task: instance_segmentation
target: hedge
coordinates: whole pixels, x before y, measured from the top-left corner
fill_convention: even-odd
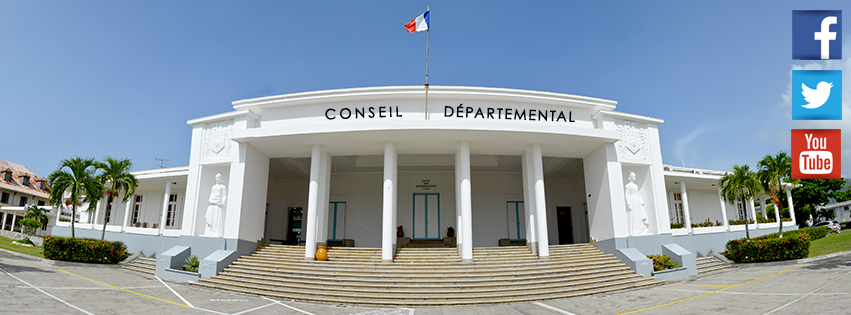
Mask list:
[[[840,226],[842,230],[851,228],[851,221],[846,221],[844,222],[840,222]]]
[[[784,232],[784,238],[788,236],[792,236],[796,235],[803,234],[807,235],[810,241],[814,241],[822,238],[828,236],[826,235],[830,232],[830,228],[826,226],[819,227],[810,227],[793,230],[788,231]],[[772,233],[757,237],[751,239],[753,240],[759,240],[778,237],[778,233]]]
[[[120,241],[112,242],[92,239],[69,238],[53,236],[47,236],[44,240],[43,250],[45,258],[55,260],[74,262],[110,264],[116,264],[127,258],[129,255],[124,244]]]
[[[807,233],[793,233],[793,235],[784,234],[784,238],[752,238],[750,242],[745,239],[738,239],[727,241],[725,256],[736,263],[766,262],[806,258],[809,253],[810,240]]]

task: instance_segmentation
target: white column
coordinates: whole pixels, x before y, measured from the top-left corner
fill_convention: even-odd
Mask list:
[[[166,221],[169,202],[169,198],[171,193],[172,183],[171,181],[168,181],[166,185],[165,191],[164,195],[160,221],[158,228],[158,235],[162,235],[165,227]],[[222,227],[218,227],[223,231]]]
[[[459,148],[460,176],[461,186],[460,190],[461,196],[462,229],[464,244],[461,250],[462,260],[468,261],[472,261],[473,255],[472,226],[472,211],[470,161],[470,146],[469,142],[461,142]]]
[[[321,152],[321,145],[316,144],[312,147],[310,171],[310,179],[308,195],[308,203],[306,217],[306,223],[305,230],[306,234],[305,247],[305,259],[315,259],[316,245],[317,213],[319,208],[318,201],[320,180]]]
[[[129,216],[132,205],[135,201],[135,196],[130,196],[130,198],[127,202],[125,208],[124,219],[122,225],[122,233],[125,233],[127,227],[130,219]]]
[[[689,206],[686,187],[685,183],[682,179],[680,182],[681,197],[683,205],[683,212],[685,220],[685,225],[689,233],[693,233],[693,229],[691,225],[690,211]]]
[[[395,250],[393,244],[396,237],[394,216],[397,193],[397,187],[395,179],[397,170],[395,144],[392,142],[385,142],[384,151],[384,172],[383,189],[382,234],[382,261],[389,262],[393,261]]]
[[[721,208],[722,216],[723,223],[726,231],[729,231],[729,223],[726,210],[726,204],[722,198],[721,197],[721,189],[722,188],[718,187],[719,200]]]
[[[13,211],[12,216],[12,223],[10,227],[10,231],[14,231],[16,221],[17,217],[17,216]]]
[[[754,224],[756,225],[755,229],[759,229],[758,221],[757,223],[756,220],[756,215],[754,202],[753,198],[749,198],[751,199],[748,199],[748,204],[750,208],[749,210],[750,212],[751,218],[753,218],[755,222]]]
[[[2,222],[0,222],[0,230],[5,230],[5,224],[7,217],[8,213],[3,211]],[[57,215],[57,223],[58,221],[59,215]],[[59,213],[61,214],[61,210]]]
[[[538,245],[538,257],[549,257],[548,246],[549,246],[546,207],[545,190],[543,172],[543,164],[541,148],[540,144],[534,144],[532,147],[532,161],[533,169],[532,169],[535,205],[535,213],[537,217]]]
[[[99,216],[101,209],[102,203],[99,199],[96,203],[95,208],[95,212],[93,216],[89,212],[90,218],[89,222],[90,221],[91,225],[90,229],[94,230],[96,225],[97,225],[97,220]],[[13,230],[14,228],[14,224],[12,228]]]
[[[525,151],[523,155],[521,155],[522,173],[523,184],[524,204],[524,208],[526,227],[526,235],[527,245],[531,250],[533,254],[538,254],[537,231],[536,227],[537,223],[535,214],[536,208],[532,171],[534,169],[531,165],[532,159],[532,150],[530,149]]]
[[[463,221],[462,215],[461,188],[460,153],[460,149],[456,150],[455,159],[455,201],[456,223],[455,227],[456,231],[456,248],[458,249],[459,255],[461,255],[464,242],[463,241],[463,227],[462,229]]]
[[[331,164],[330,156],[326,151],[322,150],[321,154],[322,158],[322,164],[320,170],[320,189],[318,197],[319,199],[317,203],[319,207],[319,211],[317,221],[317,245],[322,246],[327,245],[328,233],[328,211],[329,207]]]
[[[788,207],[789,207],[790,216],[792,220],[793,224],[797,224],[797,223],[794,210],[793,200],[791,192],[792,187],[787,186],[785,190],[786,190]]]

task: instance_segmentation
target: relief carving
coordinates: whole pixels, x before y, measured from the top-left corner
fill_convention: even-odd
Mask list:
[[[228,138],[233,126],[233,121],[221,121],[219,122],[209,123],[205,125],[204,146],[204,157],[209,159],[212,158],[220,158],[229,157],[231,142]]]
[[[620,121],[616,121],[616,127],[621,136],[621,140],[616,143],[619,159],[643,161],[649,161],[649,144],[647,130],[644,124],[635,122],[618,120]]]

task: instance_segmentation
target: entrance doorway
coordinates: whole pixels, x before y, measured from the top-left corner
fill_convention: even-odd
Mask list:
[[[413,193],[413,239],[440,239],[440,197],[439,193]]]
[[[511,241],[525,241],[525,220],[524,201],[507,201],[506,205],[508,228],[508,236]]]
[[[342,241],[345,237],[346,206],[346,202],[329,202],[328,238],[329,237],[328,241]]]
[[[288,207],[288,227],[286,242],[287,245],[303,245],[301,238],[302,227],[303,209],[302,207]]]
[[[574,244],[573,235],[573,229],[571,217],[571,206],[557,206],[556,211],[558,226],[559,244]]]

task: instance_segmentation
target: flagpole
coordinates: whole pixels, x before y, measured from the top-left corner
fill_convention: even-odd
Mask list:
[[[429,85],[428,81],[429,75],[428,77],[429,61],[429,44],[430,30],[430,26],[429,24],[427,31],[427,49],[426,72],[425,95],[425,120],[429,120],[428,107],[428,93]],[[430,5],[427,6],[427,11],[430,15]]]

